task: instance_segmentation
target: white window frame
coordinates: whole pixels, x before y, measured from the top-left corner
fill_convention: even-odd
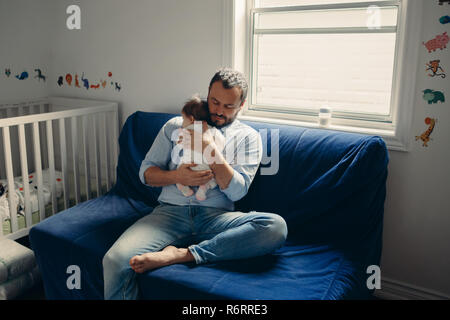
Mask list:
[[[393,108],[392,123],[388,123],[349,119],[333,118],[332,124],[326,129],[382,136],[390,150],[409,151],[411,144],[411,126],[413,115],[416,81],[418,66],[418,57],[420,46],[420,39],[422,23],[422,2],[415,0],[400,0],[401,4],[398,14],[397,39],[394,69],[393,86],[391,107]],[[251,87],[251,75],[250,61],[252,44],[250,11],[254,0],[223,0],[223,54],[222,65],[239,70],[245,74]],[[319,128],[317,116],[289,114],[249,110],[248,98],[238,119],[292,125],[304,127]],[[364,3],[365,6],[392,3],[392,1],[382,1],[384,2]],[[250,87],[248,97],[251,93]]]

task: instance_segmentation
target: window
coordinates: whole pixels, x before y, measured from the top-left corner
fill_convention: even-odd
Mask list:
[[[405,68],[406,61],[416,66],[418,46],[410,39],[420,33],[419,9],[413,10],[412,1],[317,0],[248,0],[244,8],[239,6],[246,1],[234,1],[232,50],[235,54],[230,64],[246,73],[250,83],[247,102],[241,118],[255,120],[317,126],[319,108],[326,105],[332,109],[332,129],[377,134],[386,138],[391,149],[407,150],[410,123],[412,118],[412,100],[416,68]],[[405,30],[417,33],[410,35],[409,42]]]

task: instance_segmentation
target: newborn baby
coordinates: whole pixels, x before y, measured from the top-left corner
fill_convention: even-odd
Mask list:
[[[207,102],[202,100],[198,97],[192,97],[184,106],[182,110],[183,123],[181,130],[195,130],[200,131],[199,134],[202,134],[202,121],[207,121],[209,118],[209,111]],[[189,168],[196,171],[210,170],[207,159],[204,154],[199,154],[199,152],[185,146],[183,146],[183,154],[178,165],[193,163],[197,164],[196,166]],[[208,125],[208,128],[206,134],[210,134],[213,138],[218,150],[222,151],[225,143],[225,139],[222,133],[214,127]],[[217,184],[214,178],[212,179],[204,185],[200,185],[195,195],[196,199],[200,201],[205,201],[207,190],[214,188]],[[194,191],[188,186],[177,184],[177,188],[181,191],[184,196],[188,197],[193,195]]]

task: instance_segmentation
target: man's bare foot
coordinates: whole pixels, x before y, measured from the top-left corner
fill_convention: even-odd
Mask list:
[[[151,252],[140,255],[136,255],[130,259],[130,265],[133,270],[138,273],[142,273],[149,270],[178,263],[182,263],[192,261],[195,259],[187,248],[177,248],[173,246],[169,246],[158,252]]]

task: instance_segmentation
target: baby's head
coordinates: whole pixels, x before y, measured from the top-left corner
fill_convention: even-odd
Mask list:
[[[208,121],[209,117],[209,112],[208,105],[206,101],[202,101],[198,96],[193,97],[187,101],[182,110],[183,122],[183,128],[188,126],[196,121]]]

